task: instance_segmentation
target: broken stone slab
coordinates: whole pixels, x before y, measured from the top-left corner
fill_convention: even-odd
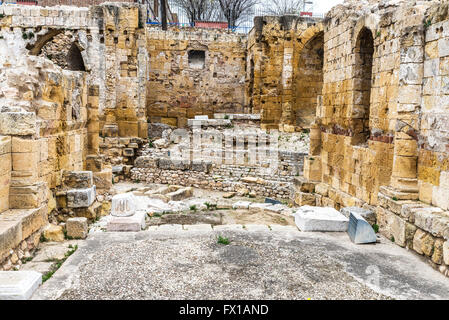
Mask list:
[[[345,207],[340,210],[340,211],[343,215],[349,219],[351,213],[357,214],[359,215],[369,223],[372,225],[376,223],[376,218],[375,213],[371,210],[358,207]]]
[[[88,231],[88,222],[87,218],[83,217],[78,217],[74,218],[69,218],[66,222],[66,224],[67,236],[74,239],[83,239],[87,237]]]
[[[137,211],[134,215],[130,216],[113,217],[108,221],[107,228],[107,232],[136,232],[140,231],[146,227],[145,216],[146,218],[146,213],[143,211]]]
[[[177,201],[182,200],[187,198],[192,197],[193,193],[193,188],[189,187],[185,188],[183,188],[173,192],[165,194],[171,201]]]
[[[223,193],[223,198],[228,199],[233,198],[236,194],[236,192],[229,192],[224,194]]]
[[[112,199],[111,211],[111,215],[117,217],[126,217],[131,216],[135,214],[137,208],[136,203],[137,201],[135,196],[131,193],[124,193],[126,194],[121,194],[115,195]]]
[[[348,234],[352,242],[356,244],[360,244],[375,243],[377,239],[376,235],[372,227],[362,216],[362,215],[357,212],[357,210],[350,211],[349,217]]]
[[[348,228],[349,219],[347,218],[335,209],[330,207],[324,207],[302,206],[293,214],[297,226],[300,230],[305,232],[312,231],[335,232],[346,232]]]
[[[42,274],[38,272],[34,271],[0,271],[0,300],[28,300],[42,283]]]
[[[67,191],[67,207],[72,208],[80,208],[89,207],[95,201],[96,195],[96,187],[94,184],[93,186],[89,188],[79,189],[72,189]]]
[[[249,210],[251,211],[262,212],[269,207],[272,206],[271,204],[267,203],[251,203],[249,206]]]
[[[249,207],[252,203],[253,202],[245,201],[238,201],[234,203],[232,207],[234,209],[248,209]]]

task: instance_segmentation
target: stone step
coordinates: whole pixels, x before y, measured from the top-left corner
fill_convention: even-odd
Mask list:
[[[418,200],[419,197],[418,190],[413,190],[409,191],[405,190],[399,190],[395,188],[387,186],[382,186],[379,188],[379,192],[393,199],[402,200]]]
[[[43,206],[36,209],[11,209],[0,214],[0,261],[7,257],[9,254],[10,250],[15,248],[24,240],[47,224],[47,206]]]
[[[30,299],[33,294],[42,283],[42,274],[38,272],[32,271],[0,271],[0,300],[26,300]]]
[[[146,227],[145,216],[146,218],[146,213],[142,211],[138,211],[134,215],[125,217],[119,217],[113,216],[107,225],[107,232],[136,232],[140,231]]]

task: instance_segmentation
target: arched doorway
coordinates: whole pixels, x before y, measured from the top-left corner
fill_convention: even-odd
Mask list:
[[[366,145],[369,139],[370,135],[369,121],[370,115],[370,106],[372,79],[372,74],[374,47],[374,41],[372,33],[368,28],[363,27],[360,32],[357,38],[355,50],[355,61],[353,77],[354,83],[354,95],[352,112],[353,130],[354,135],[353,140],[353,145]]]
[[[322,93],[323,83],[324,42],[324,32],[319,32],[305,44],[299,55],[299,61],[295,78],[294,93],[295,91],[295,101],[293,110],[295,114],[296,126],[303,128],[309,128],[316,116],[317,102]]]

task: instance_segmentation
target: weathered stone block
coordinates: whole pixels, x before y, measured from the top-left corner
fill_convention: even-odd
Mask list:
[[[91,187],[83,189],[72,189],[67,191],[67,207],[71,208],[75,208],[88,207],[94,202],[96,195],[96,189],[95,185]]]
[[[101,172],[94,172],[93,175],[93,180],[94,184],[98,190],[109,190],[112,186],[112,169],[111,167],[103,169]]]
[[[56,225],[50,224],[44,229],[43,234],[44,238],[49,241],[53,241],[60,242],[64,241],[64,236],[63,227],[59,225]]]
[[[36,125],[36,116],[34,112],[0,112],[0,134],[5,135],[10,135],[25,136],[32,135],[36,134],[37,130]]]
[[[212,163],[211,162],[199,161],[193,160],[191,166],[193,171],[195,171],[209,173],[212,167]]]
[[[179,201],[187,198],[192,197],[193,193],[193,188],[189,187],[186,187],[170,193],[167,193],[166,195],[170,200],[175,201]]]
[[[443,245],[443,260],[446,265],[449,265],[449,241],[445,241]]]
[[[316,197],[314,194],[301,192],[296,192],[295,195],[295,203],[300,206],[308,205],[313,206],[317,205],[316,204]]]
[[[71,238],[78,239],[83,239],[87,237],[88,231],[88,222],[87,218],[83,217],[78,217],[76,218],[69,218],[66,222],[66,226],[67,236]]]
[[[66,171],[63,171],[62,179],[63,185],[65,188],[89,188],[93,186],[93,175],[92,171],[70,171],[64,170]]]
[[[443,243],[444,243],[442,239],[437,239],[434,244],[434,248],[433,253],[431,259],[435,264],[441,264],[443,260]]]

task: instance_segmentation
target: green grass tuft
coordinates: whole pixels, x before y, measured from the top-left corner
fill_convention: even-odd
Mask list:
[[[229,239],[225,237],[219,236],[217,240],[218,245],[219,244],[228,245],[230,244],[230,240]]]

